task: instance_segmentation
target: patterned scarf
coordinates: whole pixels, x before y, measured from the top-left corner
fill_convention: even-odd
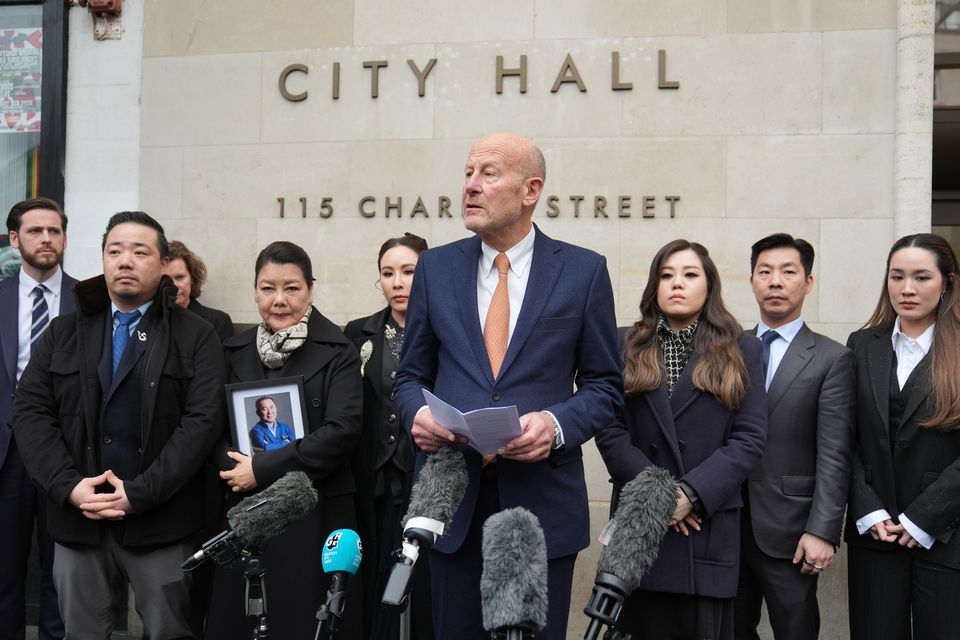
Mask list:
[[[667,374],[668,396],[672,396],[673,389],[688,361],[691,343],[699,322],[699,318],[690,325],[677,331],[672,330],[663,316],[658,319],[657,330],[657,339],[662,351],[664,364]]]
[[[260,359],[264,366],[270,369],[278,369],[284,366],[292,353],[306,342],[308,335],[308,322],[312,309],[311,305],[297,324],[280,330],[275,333],[271,333],[267,323],[262,321],[258,327],[257,334],[257,348]]]

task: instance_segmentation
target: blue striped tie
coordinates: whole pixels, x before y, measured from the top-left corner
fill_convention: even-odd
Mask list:
[[[130,327],[140,316],[140,310],[130,312],[115,312],[114,317],[117,323],[118,323],[114,330],[112,344],[113,351],[112,356],[112,373],[115,375],[125,349],[130,337]]]
[[[32,291],[34,298],[32,309],[32,318],[30,338],[31,352],[35,349],[37,341],[49,323],[49,309],[44,294],[49,290],[42,284],[38,284]]]

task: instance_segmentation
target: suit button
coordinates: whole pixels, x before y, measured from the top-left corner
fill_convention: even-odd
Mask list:
[[[105,435],[103,438],[103,443],[106,444],[111,444],[112,440],[111,436],[109,435]]]
[[[389,435],[386,440],[389,444],[393,444],[396,440],[396,436],[392,435]]]
[[[390,376],[391,379],[395,379],[396,375],[396,371],[391,371]]]
[[[387,420],[391,424],[396,422],[397,418],[396,414],[390,414],[387,419]]]
[[[498,392],[494,392],[491,397],[493,401],[497,401],[501,400],[502,395]]]
[[[902,449],[906,449],[910,446],[909,445],[908,441],[898,441],[897,444],[898,448]]]
[[[391,392],[389,397],[391,401],[395,399],[395,393],[393,392]]]
[[[311,403],[314,408],[318,408],[321,406],[321,402],[319,398],[316,398],[312,399]]]
[[[686,445],[685,441],[681,440],[678,441],[680,451],[684,451],[685,450],[687,445]]]
[[[649,453],[651,457],[654,457],[658,455],[658,448],[656,444],[650,444],[648,448]]]

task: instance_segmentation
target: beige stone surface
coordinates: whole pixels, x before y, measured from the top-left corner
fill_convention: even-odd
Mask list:
[[[321,197],[344,192],[347,180],[348,145],[340,143],[313,143],[309,144],[220,146],[212,147],[187,147],[183,153],[183,193],[182,204],[185,217],[221,218],[226,219],[253,218],[264,220],[279,219],[278,197],[285,197],[285,215],[292,218],[301,216],[300,197],[307,197],[308,218],[313,225],[322,222],[319,218]]]
[[[261,63],[259,54],[247,54],[144,58],[143,66],[141,133],[143,146],[175,146],[213,144],[237,144],[258,142],[259,136]]]
[[[722,0],[702,0],[695,2],[664,2],[656,0],[635,0],[628,2],[583,2],[579,0],[538,0],[535,25],[537,38],[589,38],[636,36],[700,35],[717,33],[725,31],[726,15],[726,2]]]
[[[727,0],[727,32],[827,31],[832,30],[880,29],[896,27],[897,0],[767,0],[760,2],[753,0]]]
[[[144,56],[168,56],[259,51],[352,44],[354,29],[354,3],[349,0],[276,0],[266,3],[260,0],[146,0],[145,7],[147,28],[144,40]]]
[[[823,33],[823,129],[825,133],[889,133],[895,131],[896,60],[896,30],[891,30]]]
[[[866,321],[876,304],[885,281],[884,273],[887,253],[894,240],[892,219],[836,219],[821,221],[821,243],[820,252],[821,272],[830,275],[821,281],[819,292],[821,303],[820,321],[830,323],[854,323],[861,324]]]
[[[622,56],[622,80],[627,81],[627,47],[616,41],[588,40],[547,40],[542,41],[465,43],[445,44],[437,46],[438,84],[434,134],[438,137],[474,137],[493,130],[515,130],[533,137],[550,137],[587,136],[612,137],[621,134],[620,120],[624,101],[636,99],[627,94],[635,94],[641,81],[656,83],[656,50],[652,49],[654,72],[642,67],[638,72],[634,92],[611,92],[611,52],[620,49]],[[527,93],[520,94],[520,77],[504,77],[502,94],[496,94],[496,58],[502,54],[505,69],[520,67],[522,54],[527,56]],[[563,84],[555,94],[550,91],[569,53],[588,91],[581,93],[574,83]],[[639,45],[633,43],[629,51],[634,52]]]
[[[657,38],[637,42],[635,54],[627,62],[635,75],[645,80],[640,87],[624,97],[623,134],[648,136],[789,133],[818,133],[821,125],[821,72],[819,63],[821,36],[818,32],[793,34],[759,34],[686,38]],[[656,89],[658,49],[667,49],[667,79],[680,82],[679,90],[666,91]]]
[[[71,125],[72,140],[112,141],[129,139],[130,132],[136,132],[139,128],[139,106],[140,96],[139,87],[135,84],[109,84],[105,85],[77,85],[73,91],[68,91],[67,116]]]
[[[407,61],[412,59],[422,73],[430,59],[437,57],[434,45],[411,45],[320,49],[305,51],[286,51],[263,54],[261,129],[263,142],[412,139],[433,137],[433,124],[438,82],[450,83],[455,80],[446,73],[440,59],[425,78],[425,97],[418,96],[418,80]],[[307,74],[296,72],[288,77],[287,88],[292,93],[308,92],[307,99],[293,103],[282,97],[278,87],[280,72],[290,64],[306,64],[309,70]],[[372,70],[362,65],[366,62],[387,60],[387,66],[378,69],[378,98],[372,98]],[[340,65],[339,99],[333,99],[334,66],[338,61]]]
[[[183,163],[183,149],[178,147],[158,147],[156,148],[142,148],[140,154],[140,194],[141,208],[154,217],[169,219],[182,217]],[[193,218],[197,213],[192,211],[187,213]]]
[[[893,135],[794,136],[736,137],[727,140],[727,216],[732,217],[782,217],[800,215],[824,218],[851,217],[871,218],[892,216]]]
[[[465,3],[454,3],[443,0],[421,0],[414,4],[389,0],[355,0],[355,45],[372,44],[377,45],[432,42],[465,42],[495,40],[515,40],[534,37],[535,0],[490,0],[481,6]]]

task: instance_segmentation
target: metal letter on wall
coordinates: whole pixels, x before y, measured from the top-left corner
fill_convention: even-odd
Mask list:
[[[563,64],[558,73],[551,89],[551,93],[556,93],[559,89],[561,84],[575,82],[580,92],[586,92],[587,88],[583,81],[570,53],[568,53]]]
[[[425,80],[434,67],[437,61],[437,58],[431,58],[423,70],[420,70],[413,59],[408,59],[407,61],[409,66],[418,79],[418,93],[419,97],[425,97]]]
[[[378,98],[379,76],[379,71],[381,67],[388,67],[388,60],[374,60],[372,61],[365,61],[362,63],[364,68],[368,68],[371,69],[371,98],[375,99]]]
[[[289,91],[286,85],[288,77],[292,72],[300,72],[304,74],[308,74],[308,68],[305,64],[290,64],[281,71],[278,82],[279,88],[282,97],[291,102],[299,102],[307,99],[308,95],[308,91],[303,91],[302,93],[294,94]]]
[[[611,55],[612,81],[611,87],[613,91],[626,90],[633,90],[633,84],[629,82],[622,82],[620,79],[620,51],[614,51]]]
[[[520,55],[520,68],[504,68],[504,62],[502,54],[496,57],[496,94],[503,94],[503,78],[506,76],[519,76],[520,80],[520,93],[525,94],[527,90],[527,55]]]
[[[658,52],[658,89],[678,89],[680,85],[678,81],[670,81],[666,80],[666,50],[660,49]]]

